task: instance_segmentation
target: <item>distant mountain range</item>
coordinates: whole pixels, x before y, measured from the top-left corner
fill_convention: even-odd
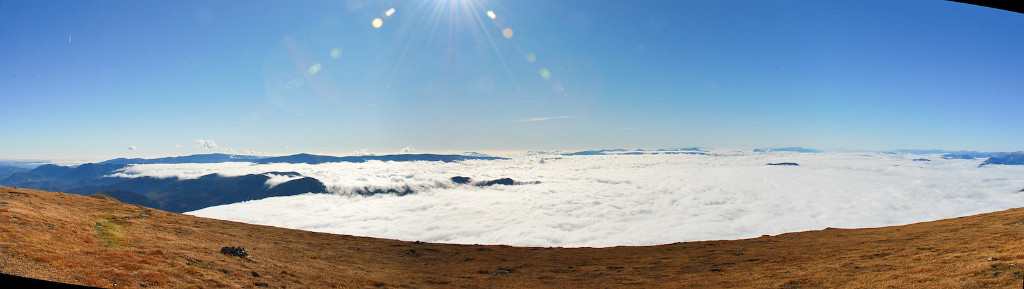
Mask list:
[[[340,157],[306,154],[298,154],[289,156],[262,158],[251,162],[266,164],[267,163],[298,163],[315,164],[335,162],[354,162],[359,163],[369,161],[395,161],[399,162],[414,161],[428,161],[451,162],[470,160],[489,160],[506,159],[501,157],[485,156],[450,155],[428,154],[404,154],[375,156],[377,155]]]
[[[614,152],[626,152],[626,150],[624,149],[605,149],[603,150],[593,150],[581,151],[569,153],[564,153],[563,155],[569,156],[580,155],[603,155]]]
[[[0,179],[4,179],[15,173],[28,171],[32,169],[21,167],[12,166],[4,165],[0,165]]]
[[[647,151],[642,149],[631,150],[621,149],[613,149],[591,150],[580,151],[568,153],[563,153],[560,155],[567,156],[596,155],[634,155],[657,154],[693,154],[706,155],[705,151],[699,148],[694,147],[692,148],[666,149],[660,149],[651,151]]]
[[[754,152],[789,152],[810,153],[821,153],[824,151],[819,150],[800,147],[785,147],[781,148],[762,148],[754,149]]]
[[[1009,153],[996,157],[991,157],[979,165],[979,167],[982,166],[994,164],[1011,165],[1024,165],[1024,152],[1015,152],[1013,153]]]
[[[295,163],[315,164],[335,162],[393,161],[397,162],[420,161],[454,162],[469,160],[494,160],[503,158],[488,156],[445,155],[431,154],[410,154],[371,156],[354,156],[340,157],[321,155],[303,154],[275,157],[266,157],[224,154],[200,154],[196,155],[150,159],[132,158],[121,158],[76,166],[42,165],[31,170],[13,167],[6,169],[11,172],[5,175],[0,184],[9,186],[65,192],[85,195],[102,193],[124,202],[175,212],[184,212],[211,206],[276,196],[285,196],[306,193],[326,193],[325,185],[314,178],[304,177],[294,172],[265,173],[231,177],[212,174],[195,179],[159,178],[148,177],[130,178],[106,177],[131,165],[144,164],[217,163],[226,162],[248,162],[264,164],[275,163]],[[282,175],[298,178],[272,187],[265,185],[271,174]]]
[[[194,163],[249,162],[262,164],[275,163],[296,163],[315,164],[334,162],[342,162],[391,161],[401,162],[414,161],[429,161],[452,162],[471,160],[488,160],[505,159],[499,157],[485,156],[446,155],[432,154],[406,154],[374,156],[350,156],[342,157],[307,154],[299,154],[275,157],[266,157],[224,154],[198,154],[186,156],[146,159],[136,158],[132,159],[122,158],[113,159],[96,163],[88,163],[77,166],[62,166],[50,164],[39,166],[32,170],[10,167],[11,172],[4,177],[0,184],[40,189],[47,188],[52,189],[56,186],[74,184],[84,180],[100,178],[114,173],[130,165],[141,164],[171,164]]]
[[[212,154],[200,154],[185,156],[158,158],[153,159],[131,158],[133,159],[121,158],[113,159],[101,162],[98,164],[169,164],[192,163],[210,163],[233,162],[254,162],[258,160],[267,158],[267,157],[244,155],[224,154],[214,153]]]
[[[927,149],[901,149],[888,152],[895,154],[942,154],[942,158],[947,159],[971,159],[982,158],[1001,157],[1010,153],[1004,152],[989,152],[967,151],[962,150],[958,151]]]
[[[119,158],[101,162],[97,164],[169,164],[194,163],[250,162],[264,164],[269,163],[299,163],[314,164],[334,162],[364,162],[373,160],[384,161],[432,161],[451,162],[475,159],[493,160],[503,158],[484,155],[476,153],[470,155],[411,154],[352,156],[341,157],[322,155],[304,154],[306,153],[285,156],[267,157],[245,155],[223,154],[217,153],[213,154],[201,154],[185,156],[148,159],[135,158],[131,159]]]

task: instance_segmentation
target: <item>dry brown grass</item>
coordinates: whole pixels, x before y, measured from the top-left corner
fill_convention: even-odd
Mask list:
[[[765,288],[1021,288],[1024,252],[1024,208],[973,216],[903,226],[865,229],[830,229],[739,240],[678,243],[658,246],[598,248],[544,248],[435,244],[317,233],[193,217],[124,204],[112,200],[0,186],[0,272],[55,281],[103,287],[218,288],[394,287],[495,288],[661,287],[678,288],[696,287],[713,288],[742,287]],[[222,246],[244,246],[252,256],[246,259],[219,254]]]

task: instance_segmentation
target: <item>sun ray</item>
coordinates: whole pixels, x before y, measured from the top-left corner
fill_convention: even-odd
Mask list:
[[[513,85],[516,90],[517,95],[523,96],[520,86],[508,66],[506,61],[503,56],[500,49],[496,43],[491,35],[479,13],[472,13],[473,17],[479,25],[480,29],[484,33],[492,48],[501,63],[503,68]],[[488,14],[495,14],[491,11],[488,11]],[[473,4],[468,4],[471,6]]]
[[[380,86],[373,88],[364,88],[364,93],[375,95],[377,102],[383,101],[402,72],[414,67],[407,61],[414,49],[438,49],[444,69],[452,69],[458,59],[468,57],[463,50],[468,47],[463,41],[469,39],[481,45],[476,53],[481,57],[493,53],[492,57],[498,61],[493,67],[492,77],[507,78],[506,83],[512,87],[506,92],[517,98],[524,98],[525,94],[505,55],[499,41],[512,41],[500,31],[507,28],[502,6],[486,0],[439,0],[435,1],[418,1],[410,5],[387,5],[383,2],[374,14],[382,21],[375,20],[373,27],[385,33],[394,33],[386,47],[392,57],[380,60],[370,78],[381,80]],[[492,28],[500,32],[496,35],[491,32]],[[502,67],[497,70],[497,63]]]

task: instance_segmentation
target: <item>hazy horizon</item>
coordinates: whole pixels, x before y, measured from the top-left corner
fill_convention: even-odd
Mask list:
[[[76,165],[93,162],[97,162],[121,158],[131,159],[135,158],[150,159],[207,154],[224,154],[244,156],[274,157],[301,154],[307,154],[333,156],[389,155],[410,154],[437,154],[456,155],[474,153],[502,157],[522,155],[532,152],[570,153],[583,151],[623,149],[628,151],[647,150],[695,148],[710,152],[726,152],[749,151],[760,149],[798,148],[817,150],[827,153],[883,153],[898,152],[902,150],[913,151],[971,152],[992,153],[1006,153],[1024,151],[1024,150],[990,151],[966,149],[902,148],[898,149],[874,150],[836,148],[832,149],[796,146],[788,147],[717,147],[676,146],[670,147],[631,148],[627,147],[593,148],[563,149],[509,150],[453,150],[421,151],[417,149],[407,147],[399,150],[377,152],[368,150],[348,152],[296,152],[284,154],[269,154],[265,153],[251,154],[221,149],[196,151],[192,153],[165,155],[123,154],[119,156],[63,157],[36,157],[6,158],[0,157],[0,166],[3,162],[18,163],[35,163],[42,164],[49,163],[61,165]],[[942,154],[940,153],[924,153],[928,154]]]

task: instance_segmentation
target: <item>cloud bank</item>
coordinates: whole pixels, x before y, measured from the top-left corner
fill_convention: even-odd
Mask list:
[[[131,177],[144,176],[194,178],[211,173],[234,175],[292,171],[322,180],[333,194],[309,194],[265,199],[207,208],[189,213],[198,216],[323,232],[446,243],[579,247],[583,246],[648,245],[687,241],[748,238],[762,235],[835,227],[848,228],[890,226],[955,217],[1019,207],[1024,201],[1024,166],[978,166],[979,160],[942,159],[934,155],[770,152],[762,153],[712,151],[709,155],[598,155],[580,156],[524,155],[505,160],[446,163],[428,162],[386,162],[307,164],[253,164],[249,163],[138,165],[128,168],[118,176]],[[453,184],[448,178],[458,175],[486,180],[507,177],[520,181],[541,181],[530,185],[479,187]],[[351,192],[362,187],[383,188],[413,188],[416,193],[403,196],[389,195],[358,196]],[[800,166],[770,166],[766,163],[794,162]],[[922,157],[931,158],[929,162],[913,161]]]
[[[214,140],[206,140],[198,139],[194,142],[196,142],[196,147],[200,149],[204,149],[208,150],[212,149],[216,149],[219,147],[218,146]]]

